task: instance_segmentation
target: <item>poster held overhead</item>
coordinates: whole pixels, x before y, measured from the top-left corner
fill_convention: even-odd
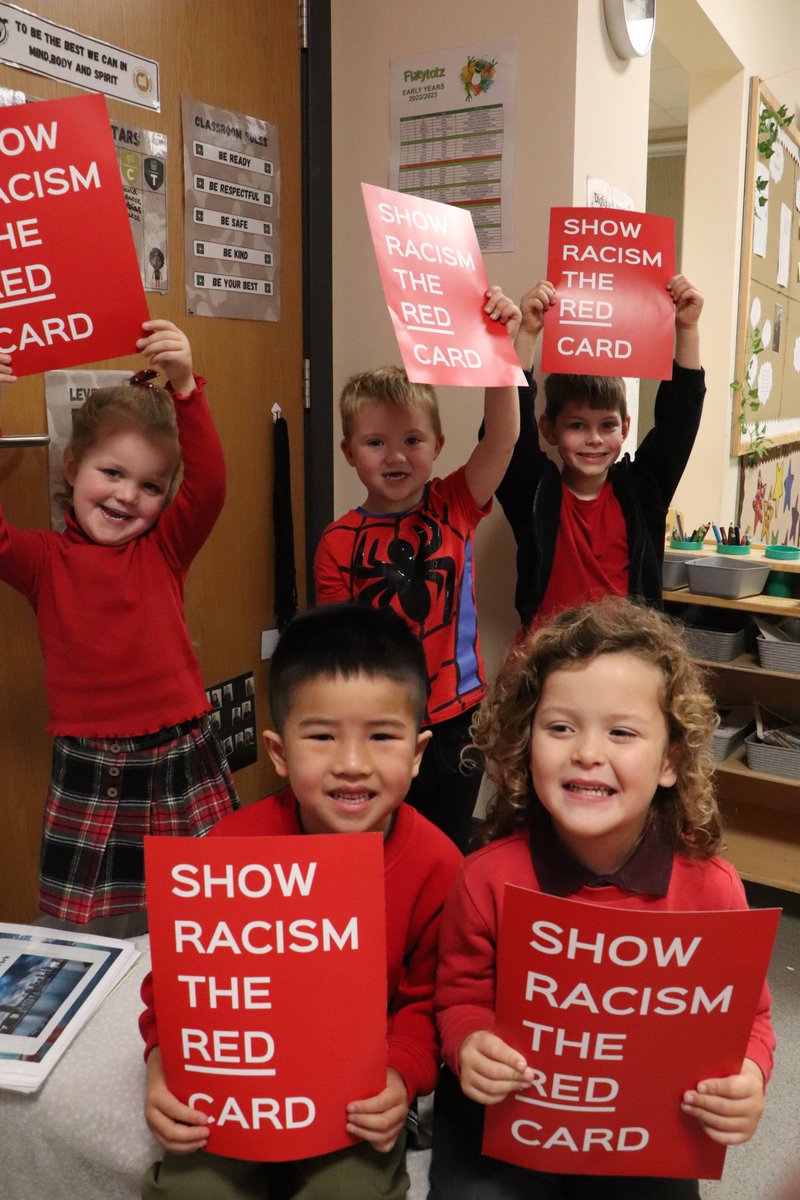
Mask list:
[[[482,312],[489,284],[470,213],[456,207],[363,183],[362,192],[383,287],[405,369],[411,381],[435,385],[496,387],[525,384],[525,378],[505,327]]]
[[[105,99],[99,94],[0,108],[0,241],[3,250],[0,271],[0,350],[12,355],[15,375],[22,376],[136,353],[136,343],[149,316],[135,251]]]
[[[547,373],[622,376],[659,379],[671,378],[675,322],[673,302],[665,287],[674,274],[675,249],[674,219],[619,209],[578,208],[552,208],[551,212],[548,255],[548,278],[556,287],[556,302],[544,323],[542,341],[542,370]]]

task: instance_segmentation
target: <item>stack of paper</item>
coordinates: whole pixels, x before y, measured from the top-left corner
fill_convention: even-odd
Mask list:
[[[37,1090],[82,1027],[137,959],[140,953],[133,942],[43,927],[0,923],[0,1087],[29,1093]]]

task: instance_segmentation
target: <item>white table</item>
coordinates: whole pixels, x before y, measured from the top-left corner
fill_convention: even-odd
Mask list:
[[[139,1181],[147,1166],[163,1153],[147,1128],[143,1114],[145,1075],[142,1041],[137,1022],[142,1006],[138,989],[150,966],[149,940],[146,935],[132,940],[143,952],[140,959],[84,1027],[38,1092],[29,1095],[0,1090],[0,1192],[5,1200],[139,1200]]]

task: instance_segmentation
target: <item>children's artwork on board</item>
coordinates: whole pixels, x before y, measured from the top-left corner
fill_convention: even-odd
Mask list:
[[[752,542],[768,545],[800,546],[800,443],[792,443],[786,446],[775,447],[755,465],[743,468],[740,506],[737,524],[749,532]]]

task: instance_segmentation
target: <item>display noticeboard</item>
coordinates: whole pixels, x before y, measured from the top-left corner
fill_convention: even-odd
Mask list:
[[[760,434],[772,445],[800,441],[800,136],[794,124],[778,127],[771,117],[781,106],[757,77],[751,83],[736,362],[736,380],[741,387],[735,389],[732,414],[732,454],[747,455],[753,450],[753,429],[746,435],[739,424],[743,388],[748,394],[747,420],[758,423]],[[750,392],[759,408],[749,409]]]

